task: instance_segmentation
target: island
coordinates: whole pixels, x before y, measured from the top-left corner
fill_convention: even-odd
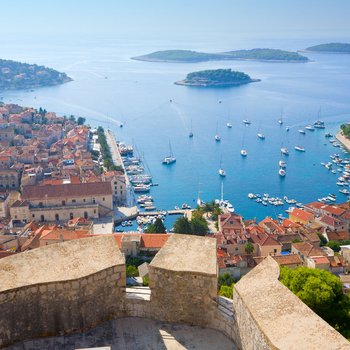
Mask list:
[[[206,70],[189,73],[184,80],[178,81],[174,83],[177,85],[191,86],[202,87],[225,87],[234,86],[260,81],[259,79],[253,79],[248,75],[242,72],[236,71],[229,69],[218,69],[214,70]]]
[[[327,44],[322,44],[314,46],[308,47],[305,51],[317,52],[334,53],[350,53],[350,44],[348,43],[325,43]]]
[[[57,85],[72,81],[66,74],[47,67],[34,64],[30,64],[9,60],[0,59],[0,90],[6,90],[29,89],[41,87]]]
[[[143,61],[158,62],[177,62],[184,63],[199,62],[215,60],[251,60],[260,61],[283,62],[306,62],[310,60],[307,57],[303,56],[296,52],[287,51],[276,49],[259,48],[255,49],[230,51],[221,53],[208,53],[186,50],[170,50],[154,52],[146,55],[133,57],[131,59]]]

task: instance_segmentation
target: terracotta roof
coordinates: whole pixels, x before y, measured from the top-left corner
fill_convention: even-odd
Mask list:
[[[349,240],[350,239],[350,235],[348,231],[339,231],[341,232],[329,231],[331,232],[327,232],[327,234],[328,240],[337,241]]]
[[[172,234],[146,234],[132,233],[118,234],[113,234],[113,235],[120,249],[122,245],[121,243],[124,236],[125,237],[133,237],[140,238],[141,242],[140,247],[143,248],[160,248],[164,245],[171,235]]]
[[[77,239],[81,238],[85,238],[93,235],[89,235],[87,230],[74,230],[76,231],[70,230],[59,229],[55,229],[53,230],[48,231],[50,232],[42,233],[39,241],[44,240],[59,240],[63,239],[64,241]]]
[[[294,208],[292,212],[290,213],[290,217],[293,216],[303,221],[309,221],[313,219],[314,217],[312,213],[308,212],[298,208]]]
[[[271,219],[270,217],[267,217],[259,223],[259,226],[265,226],[271,231],[277,231],[281,234],[285,233],[284,232],[284,231],[280,225],[276,221]]]
[[[335,206],[326,205],[322,210],[331,214],[338,216],[342,215],[345,211],[345,210],[339,207]]]
[[[259,244],[261,246],[281,246],[281,243],[277,241],[270,235],[266,234],[252,234],[251,236],[251,240],[255,243]]]
[[[112,188],[109,182],[95,182],[93,183],[68,184],[56,185],[43,185],[39,186],[35,185],[24,186],[23,189],[22,199],[28,199],[26,200],[37,199],[53,198],[62,197],[70,197],[68,198],[77,197],[99,195],[112,195]]]
[[[328,258],[329,257],[323,256],[319,256],[317,257],[312,257],[312,260],[317,264],[315,265],[326,264],[330,264],[330,262]]]
[[[320,210],[321,208],[325,206],[325,204],[318,202],[311,202],[313,203],[306,204],[305,207],[307,208]]]
[[[333,227],[338,226],[345,225],[345,223],[337,219],[331,217],[327,215],[324,215],[320,220],[320,222]]]
[[[314,247],[311,243],[305,242],[299,242],[297,243],[292,243],[292,248],[296,249],[298,251],[305,256],[309,257],[316,256],[325,256],[325,254],[320,248],[316,247]]]
[[[296,265],[302,265],[302,261],[298,255],[296,254],[289,254],[285,255],[275,255],[271,257],[281,266]]]
[[[298,223],[296,223],[288,219],[284,219],[282,223],[282,226],[285,228],[295,228],[300,226],[300,224]]]

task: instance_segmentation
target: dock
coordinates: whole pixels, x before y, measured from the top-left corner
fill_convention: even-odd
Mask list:
[[[180,209],[176,210],[169,210],[165,211],[168,214],[166,215],[188,215],[188,214],[193,211],[189,209]],[[154,216],[163,215],[163,213],[164,211],[147,211],[143,212],[139,212],[138,215],[141,216]]]

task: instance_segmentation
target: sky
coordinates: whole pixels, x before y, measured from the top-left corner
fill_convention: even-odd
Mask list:
[[[19,35],[27,36],[42,35],[50,36],[61,35],[73,35],[128,36],[138,38],[185,37],[190,34],[194,36],[236,35],[259,36],[303,36],[346,37],[350,36],[350,0],[1,0],[0,5],[1,14],[0,31],[2,36]]]

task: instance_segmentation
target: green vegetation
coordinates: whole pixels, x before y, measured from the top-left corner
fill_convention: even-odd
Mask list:
[[[219,295],[222,296],[232,299],[233,297],[233,291],[235,280],[228,272],[224,274],[219,276],[218,279],[218,283]]]
[[[340,126],[342,132],[346,138],[350,139],[350,124],[342,124],[341,127]]]
[[[143,277],[143,286],[149,286],[149,278],[150,277],[147,276]]]
[[[254,249],[254,247],[251,242],[248,242],[246,243],[244,248],[246,253],[250,255],[251,254],[253,253]]]
[[[145,231],[145,233],[165,233],[166,231],[166,229],[163,223],[163,221],[159,218],[157,218],[154,223],[149,225]]]
[[[308,61],[307,57],[303,56],[296,52],[293,52],[276,49],[260,48],[247,50],[239,50],[220,53],[206,53],[187,50],[167,50],[154,52],[143,56],[133,57],[133,59],[147,61],[177,62],[197,62],[213,60],[252,60],[275,61],[281,61],[304,62]]]
[[[73,80],[65,74],[50,68],[33,64],[22,63],[10,60],[4,60],[0,59],[0,90],[4,90],[27,89],[39,87],[56,85],[65,83]]]
[[[86,119],[83,117],[78,117],[77,122],[78,125],[83,125],[85,123]]]
[[[335,252],[339,252],[341,248],[339,247],[342,245],[348,245],[350,244],[350,240],[345,240],[341,241],[330,241],[325,245],[331,248]]]
[[[132,257],[128,256],[130,257],[126,257],[126,276],[129,277],[135,277],[139,276],[138,268],[137,267],[143,263],[144,263],[144,260],[140,258],[136,257]]]
[[[105,135],[104,130],[100,125],[97,130],[98,140],[99,144],[100,142],[102,156],[103,158],[103,164],[104,166],[108,171],[113,170],[124,172],[121,166],[115,166],[113,163],[112,157],[108,143]],[[73,117],[75,116],[70,116]]]
[[[139,274],[137,267],[136,267],[132,265],[126,265],[126,276],[129,277],[137,277]]]
[[[310,47],[309,47],[305,50],[310,51],[321,52],[340,53],[350,53],[350,44],[348,43],[325,43],[327,44],[322,44]]]
[[[319,269],[314,269],[303,267],[299,267],[293,270],[282,266],[280,276],[281,282],[287,287],[315,312],[326,321],[347,338],[350,339],[350,299],[348,295],[343,294],[342,288],[342,284],[338,277],[327,271]]]
[[[185,80],[174,82],[178,85],[195,86],[200,86],[204,87],[211,86],[228,86],[246,84],[251,82],[258,81],[250,78],[250,76],[242,72],[234,71],[230,69],[218,69],[214,70],[207,70],[189,73]]]
[[[203,217],[203,214],[199,211],[196,210],[192,212],[192,217],[190,221],[185,217],[181,217],[179,218],[175,221],[173,229],[175,233],[185,234],[189,234],[201,236],[205,236],[208,232],[209,230],[208,225],[206,221]]]

